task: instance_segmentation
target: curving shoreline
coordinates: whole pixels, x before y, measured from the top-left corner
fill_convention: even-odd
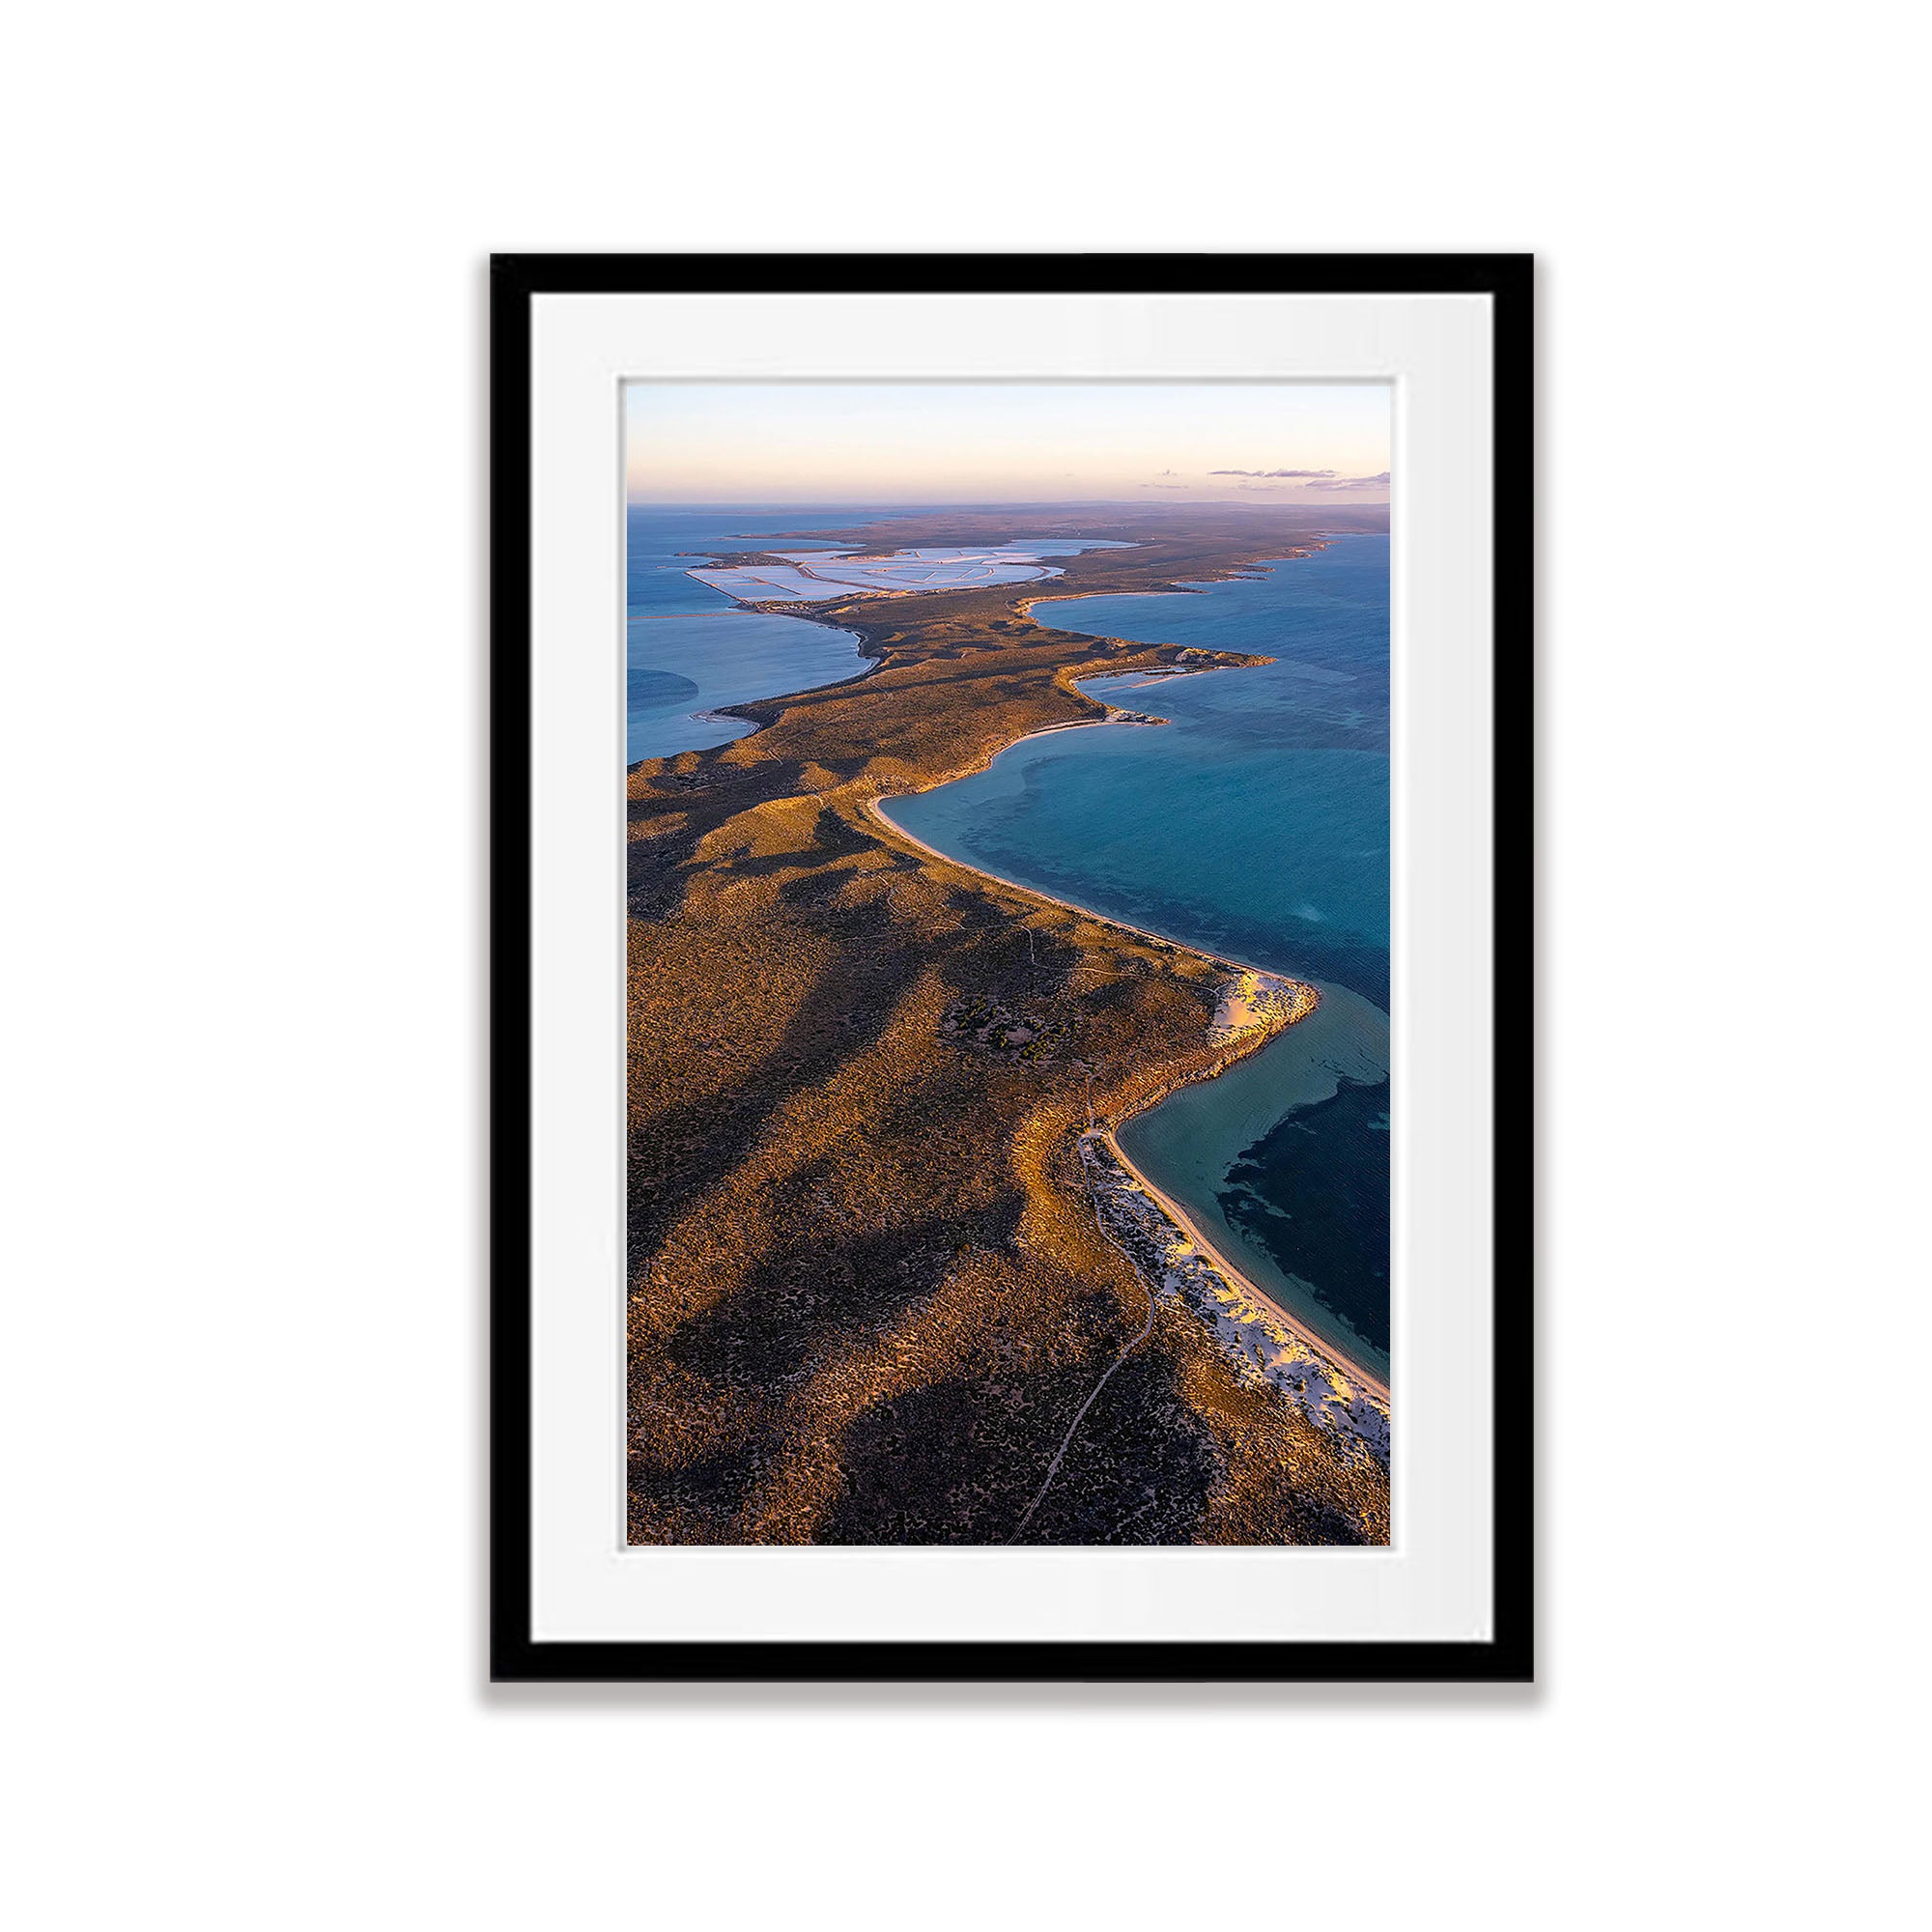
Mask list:
[[[1106,1129],[1101,1136],[1116,1159],[1162,1210],[1183,1237],[1201,1251],[1235,1287],[1253,1297],[1316,1357],[1334,1366],[1345,1378],[1386,1407],[1392,1399],[1387,1382],[1360,1366],[1252,1282],[1202,1231],[1193,1215],[1147,1177],[1120,1148],[1115,1129]]]
[[[1201,1228],[1197,1219],[1137,1166],[1119,1145],[1115,1131],[1151,1112],[1180,1087],[1214,1077],[1317,1009],[1321,993],[1307,981],[1289,981],[1307,993],[1307,1005],[1280,1024],[1257,1027],[1238,1052],[1217,1063],[1209,1073],[1193,1075],[1165,1089],[1104,1133],[1112,1156],[1168,1219],[1178,1241],[1189,1243],[1207,1258],[1236,1293],[1247,1295],[1321,1362],[1329,1365],[1386,1411],[1391,1400],[1390,1382],[1296,1316],[1232,1263]],[[1115,706],[1078,689],[1087,678],[1122,675],[1104,667],[1063,676],[1066,687],[1105,708],[1102,717],[1068,721],[1018,735],[965,770],[953,772],[914,792],[873,795],[860,802],[862,814],[932,859],[1110,928],[1230,970],[1257,974],[1271,981],[1286,980],[1278,971],[1225,954],[1211,952],[1174,936],[1132,923],[945,853],[903,827],[886,809],[894,798],[916,796],[983,771],[1006,753],[1035,739],[1102,724],[1160,725],[1170,721]],[[1217,582],[1245,580],[1256,572],[1236,567],[1224,577],[1173,582],[1159,589],[1125,594],[1150,597],[1202,595]],[[1096,593],[1060,590],[1020,597],[1012,606],[1018,617],[1038,626],[1034,608],[1050,602],[1086,600]],[[1155,684],[1231,667],[1176,665],[1149,668],[1144,675]],[[1295,561],[1328,547],[1326,537],[1260,561],[1268,564]],[[796,613],[828,624],[834,621],[827,607],[800,606]],[[1105,639],[1089,632],[1096,639],[1130,646],[1134,640]],[[1230,1350],[1244,1368],[1247,1364],[1245,1350]]]
[[[1158,1186],[1120,1149],[1118,1128],[1159,1106],[1178,1087],[1215,1077],[1234,1062],[1259,1050],[1288,1026],[1299,1023],[1316,1009],[1320,995],[1307,981],[1286,981],[1308,994],[1307,1004],[1283,1022],[1247,1028],[1239,1049],[1215,1065],[1210,1071],[1172,1085],[1100,1133],[1110,1154],[1165,1215],[1178,1242],[1192,1244],[1237,1293],[1249,1296],[1306,1350],[1386,1410],[1392,1396],[1387,1380],[1364,1367],[1264,1292],[1203,1232],[1194,1216]],[[904,793],[871,797],[861,807],[867,816],[928,856],[1042,902],[1074,913],[1106,927],[1182,952],[1210,964],[1283,980],[1277,972],[1206,951],[972,865],[936,848],[899,825],[886,809],[891,796],[913,796]],[[1051,733],[1041,730],[1011,741],[1015,745]],[[1247,1349],[1229,1349],[1246,1367]],[[1082,727],[1078,723],[1050,727],[1053,732]],[[1097,724],[1121,720],[1083,721]]]
[[[865,815],[929,857],[1043,902],[1077,914],[1099,924],[1232,970],[1261,974],[1271,980],[1285,978],[1277,970],[1221,953],[1212,953],[1171,935],[1126,922],[954,857],[928,843],[898,823],[885,808],[894,798],[914,797],[987,768],[990,757],[984,763],[939,780],[916,792],[872,795],[861,804]],[[1020,735],[991,754],[997,757],[1023,743],[1067,731],[1113,724],[1165,723],[1127,715],[1110,716],[1099,719],[1072,721]]]
[[[1253,1110],[1211,1100],[1230,1080],[1270,1092],[1325,1039],[1326,987],[1307,1055],[1278,1030],[1290,997],[1164,932],[1139,931],[929,849],[895,818],[892,801],[978,768],[1025,737],[1076,723],[1131,722],[1135,676],[1083,693],[1079,679],[1260,664],[1259,653],[1110,642],[1015,618],[1015,591],[987,588],[792,612],[852,636],[880,675],[728,706],[744,736],[629,767],[627,796],[626,1537],[631,1543],[996,1544],[1034,1507],[1024,1539],[1051,1544],[1375,1545],[1388,1542],[1390,1469],[1353,1431],[1314,1426],[1336,1378],[1256,1296],[1220,1271],[1095,1138],[1074,1139],[1098,1111],[1183,1192],[1231,1254],[1248,1255],[1193,1177],[1223,1157],[1218,1127],[1198,1140],[1183,1077],[1215,1121]],[[1251,546],[1252,519],[1218,512],[1160,521],[1150,549],[1104,553],[1072,578],[1086,595],[1208,579]],[[1127,1281],[1103,1258],[1109,1230],[1154,1269]],[[923,543],[977,539],[949,516]],[[1150,1293],[1168,1310],[1143,1336]],[[1231,1347],[1238,1321],[1260,1346]]]

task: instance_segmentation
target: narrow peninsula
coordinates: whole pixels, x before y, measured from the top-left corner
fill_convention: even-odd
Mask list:
[[[873,668],[860,679],[726,709],[756,728],[727,744],[634,764],[628,775],[629,1538],[636,1543],[963,1544],[1385,1544],[1389,1536],[1389,1414],[1383,1382],[1298,1326],[1122,1157],[1113,1130],[1184,1083],[1208,1079],[1313,1009],[1312,987],[1122,924],[949,858],[894,825],[890,800],[966,775],[1028,735],[1106,722],[1159,723],[1086,696],[1078,680],[1124,670],[1166,675],[1269,660],[1054,630],[1053,598],[1183,588],[1318,549],[1325,532],[1387,527],[1382,509],[1202,509],[1183,515],[960,512],[796,535],[841,546],[836,554],[755,549],[707,558],[707,581],[749,603],[851,634]],[[975,552],[980,581],[935,588],[919,552]],[[1042,563],[1048,538],[1082,547]]]

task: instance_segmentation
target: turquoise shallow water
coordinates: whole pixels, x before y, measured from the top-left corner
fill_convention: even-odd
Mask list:
[[[1346,983],[1385,1008],[1388,984],[1388,607],[1386,536],[1350,536],[1307,558],[1268,566],[1263,579],[1217,584],[1196,593],[1052,600],[1035,605],[1038,622],[1097,635],[1265,654],[1277,663],[1146,683],[1130,675],[1083,681],[1089,695],[1172,721],[1160,728],[1102,725],[1023,741],[1000,754],[986,772],[893,804],[893,816],[918,837],[973,864],[1188,943],[1280,971]]]
[[[971,864],[1186,944],[1313,980],[1323,992],[1319,1011],[1216,1080],[1184,1090],[1122,1130],[1122,1148],[1267,1291],[1336,1346],[1385,1376],[1388,1345],[1388,538],[1342,536],[1312,556],[1269,565],[1258,578],[1178,594],[1054,600],[1034,607],[1039,622],[1091,634],[1268,654],[1276,664],[1149,683],[1129,675],[1085,681],[1091,695],[1172,721],[1160,726],[1097,725],[1023,742],[1003,753],[985,772],[891,805],[891,815],[918,838]]]

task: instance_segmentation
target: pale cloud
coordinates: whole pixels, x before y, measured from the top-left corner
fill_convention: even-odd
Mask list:
[[[1386,486],[1390,480],[1390,472],[1385,470],[1375,475],[1362,477],[1343,478],[1327,482],[1311,482],[1307,487],[1311,489],[1339,490]]]

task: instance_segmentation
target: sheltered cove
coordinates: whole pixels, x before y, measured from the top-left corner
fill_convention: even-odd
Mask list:
[[[1183,1209],[1134,1165],[1108,1128],[1090,1123],[1079,1138],[1080,1157],[1108,1230],[1154,1292],[1180,1294],[1246,1373],[1254,1371],[1300,1403],[1321,1426],[1356,1435],[1386,1466],[1389,1432],[1387,1383],[1315,1334],[1225,1257]],[[1311,1015],[1320,1001],[1315,986],[1203,952],[975,867],[980,875],[1158,944],[1191,952],[1232,976],[1223,982],[1208,1037],[1233,1049],[1193,1079],[1210,1078],[1279,1031]],[[888,798],[874,798],[866,806],[871,817],[933,857],[947,858],[891,818]],[[1159,724],[1161,721],[1109,708],[1108,718],[1088,722]],[[1135,1111],[1145,1112],[1167,1096],[1165,1091]]]

